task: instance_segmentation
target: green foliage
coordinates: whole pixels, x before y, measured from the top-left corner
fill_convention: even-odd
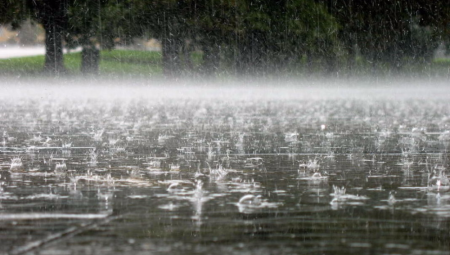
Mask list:
[[[130,42],[132,37],[136,35],[130,24],[133,10],[128,7],[130,1],[124,1],[102,0],[98,1],[80,0],[69,6],[68,13],[68,21],[69,25],[67,29],[66,38],[69,47],[98,45],[106,49],[112,49],[116,44],[115,40],[118,39],[122,44],[126,44]]]
[[[354,0],[337,0],[332,3],[328,7],[333,16],[335,16],[341,26],[339,33],[339,38],[353,55],[356,50],[368,61],[376,65],[388,65],[395,69],[399,69],[410,61],[430,62],[434,51],[437,47],[440,40],[439,31],[444,28],[442,8],[450,2],[446,1],[431,1],[413,0],[407,1],[401,0],[383,0],[379,1],[371,0],[358,1]]]
[[[3,0],[1,1],[0,2],[0,24],[11,24],[13,28],[18,28],[22,22],[26,20],[31,15],[29,6],[24,2],[23,1],[9,0]]]
[[[290,0],[287,4],[287,14],[288,20],[286,28],[289,35],[288,38],[290,44],[298,49],[302,52],[306,51],[319,53],[326,52],[330,53],[334,51],[334,47],[338,44],[338,40],[337,36],[339,25],[335,17],[331,15],[323,5],[312,0]]]

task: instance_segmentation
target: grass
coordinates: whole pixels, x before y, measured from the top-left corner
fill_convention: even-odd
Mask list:
[[[107,75],[116,75],[125,77],[130,76],[130,77],[137,76],[160,76],[162,73],[162,60],[160,52],[147,51],[127,50],[113,50],[109,51],[101,51],[101,59],[99,69],[100,74]]]
[[[7,59],[0,59],[0,74],[10,74],[14,75],[29,74],[33,75],[39,73],[42,68],[44,61],[44,56],[37,56],[35,57],[27,57]]]
[[[162,75],[161,56],[159,52],[127,50],[112,50],[110,51],[102,51],[99,69],[100,75],[113,75],[126,77],[129,76],[158,76]],[[42,74],[45,58],[44,56],[34,56],[30,57],[26,57],[5,59],[0,59],[0,75],[25,76],[38,76]],[[81,63],[81,53],[69,53],[64,55],[64,63],[69,75],[81,75],[80,69]]]
[[[124,63],[124,62],[128,63],[149,64],[147,65],[156,64],[161,64],[162,57],[160,52],[149,51],[127,50],[112,50],[108,51],[101,51],[101,57],[103,61],[118,62]]]
[[[135,77],[161,77],[163,72],[162,67],[162,57],[160,52],[131,50],[105,50],[101,52],[101,58],[99,68],[99,74],[108,77],[122,77],[126,78]],[[436,59],[430,64],[422,64],[412,63],[402,68],[400,72],[395,73],[391,68],[387,67],[378,68],[376,75],[387,77],[399,75],[414,77],[422,76],[429,77],[437,77],[448,78],[450,75],[450,59]],[[46,76],[42,71],[44,63],[44,56],[27,57],[6,59],[0,59],[0,75],[11,76]],[[64,55],[64,62],[69,75],[81,76],[80,68],[81,62],[81,53],[69,53]],[[356,66],[352,72],[355,76],[374,74],[372,70],[372,66],[360,59],[356,61]],[[298,66],[297,70],[292,70],[292,74],[311,73],[321,75],[322,68],[319,62],[317,66],[313,66],[312,69],[307,69],[305,65]],[[195,70],[199,70],[202,59],[201,53],[195,52],[191,54],[192,65],[191,69],[195,74]],[[341,68],[340,75],[345,76],[346,70]]]

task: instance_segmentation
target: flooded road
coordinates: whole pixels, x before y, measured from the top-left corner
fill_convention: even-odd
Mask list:
[[[450,183],[447,177],[450,136],[450,104],[446,97],[406,97],[397,99],[392,95],[360,99],[356,97],[315,97],[299,93],[286,98],[249,96],[230,98],[199,96],[161,97],[136,94],[118,99],[83,97],[59,98],[44,89],[40,95],[5,98],[0,102],[2,139],[0,159],[1,169],[0,210],[0,254],[120,254],[124,253],[149,254],[298,254],[302,253],[327,254],[448,254],[450,229]]]

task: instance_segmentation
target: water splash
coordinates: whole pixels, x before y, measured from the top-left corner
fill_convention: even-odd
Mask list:
[[[21,158],[17,157],[15,157],[11,159],[10,170],[13,171],[20,171],[24,170],[23,165]]]

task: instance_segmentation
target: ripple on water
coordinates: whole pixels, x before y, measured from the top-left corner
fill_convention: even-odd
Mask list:
[[[81,100],[68,101],[44,97],[34,100],[0,101],[1,115],[0,130],[4,131],[0,159],[1,172],[0,181],[0,242],[18,246],[29,242],[28,237],[36,239],[64,232],[71,224],[98,222],[114,214],[122,217],[48,246],[42,245],[42,253],[61,246],[67,251],[91,249],[93,254],[154,252],[217,254],[293,254],[297,253],[376,254],[420,254],[449,252],[450,197],[447,193],[448,132],[450,101],[422,100],[297,100],[219,100],[215,99],[151,100],[134,98],[130,100]],[[0,253],[10,251],[2,244]],[[424,225],[423,217],[433,224]],[[435,248],[428,250],[417,249],[423,247]]]

